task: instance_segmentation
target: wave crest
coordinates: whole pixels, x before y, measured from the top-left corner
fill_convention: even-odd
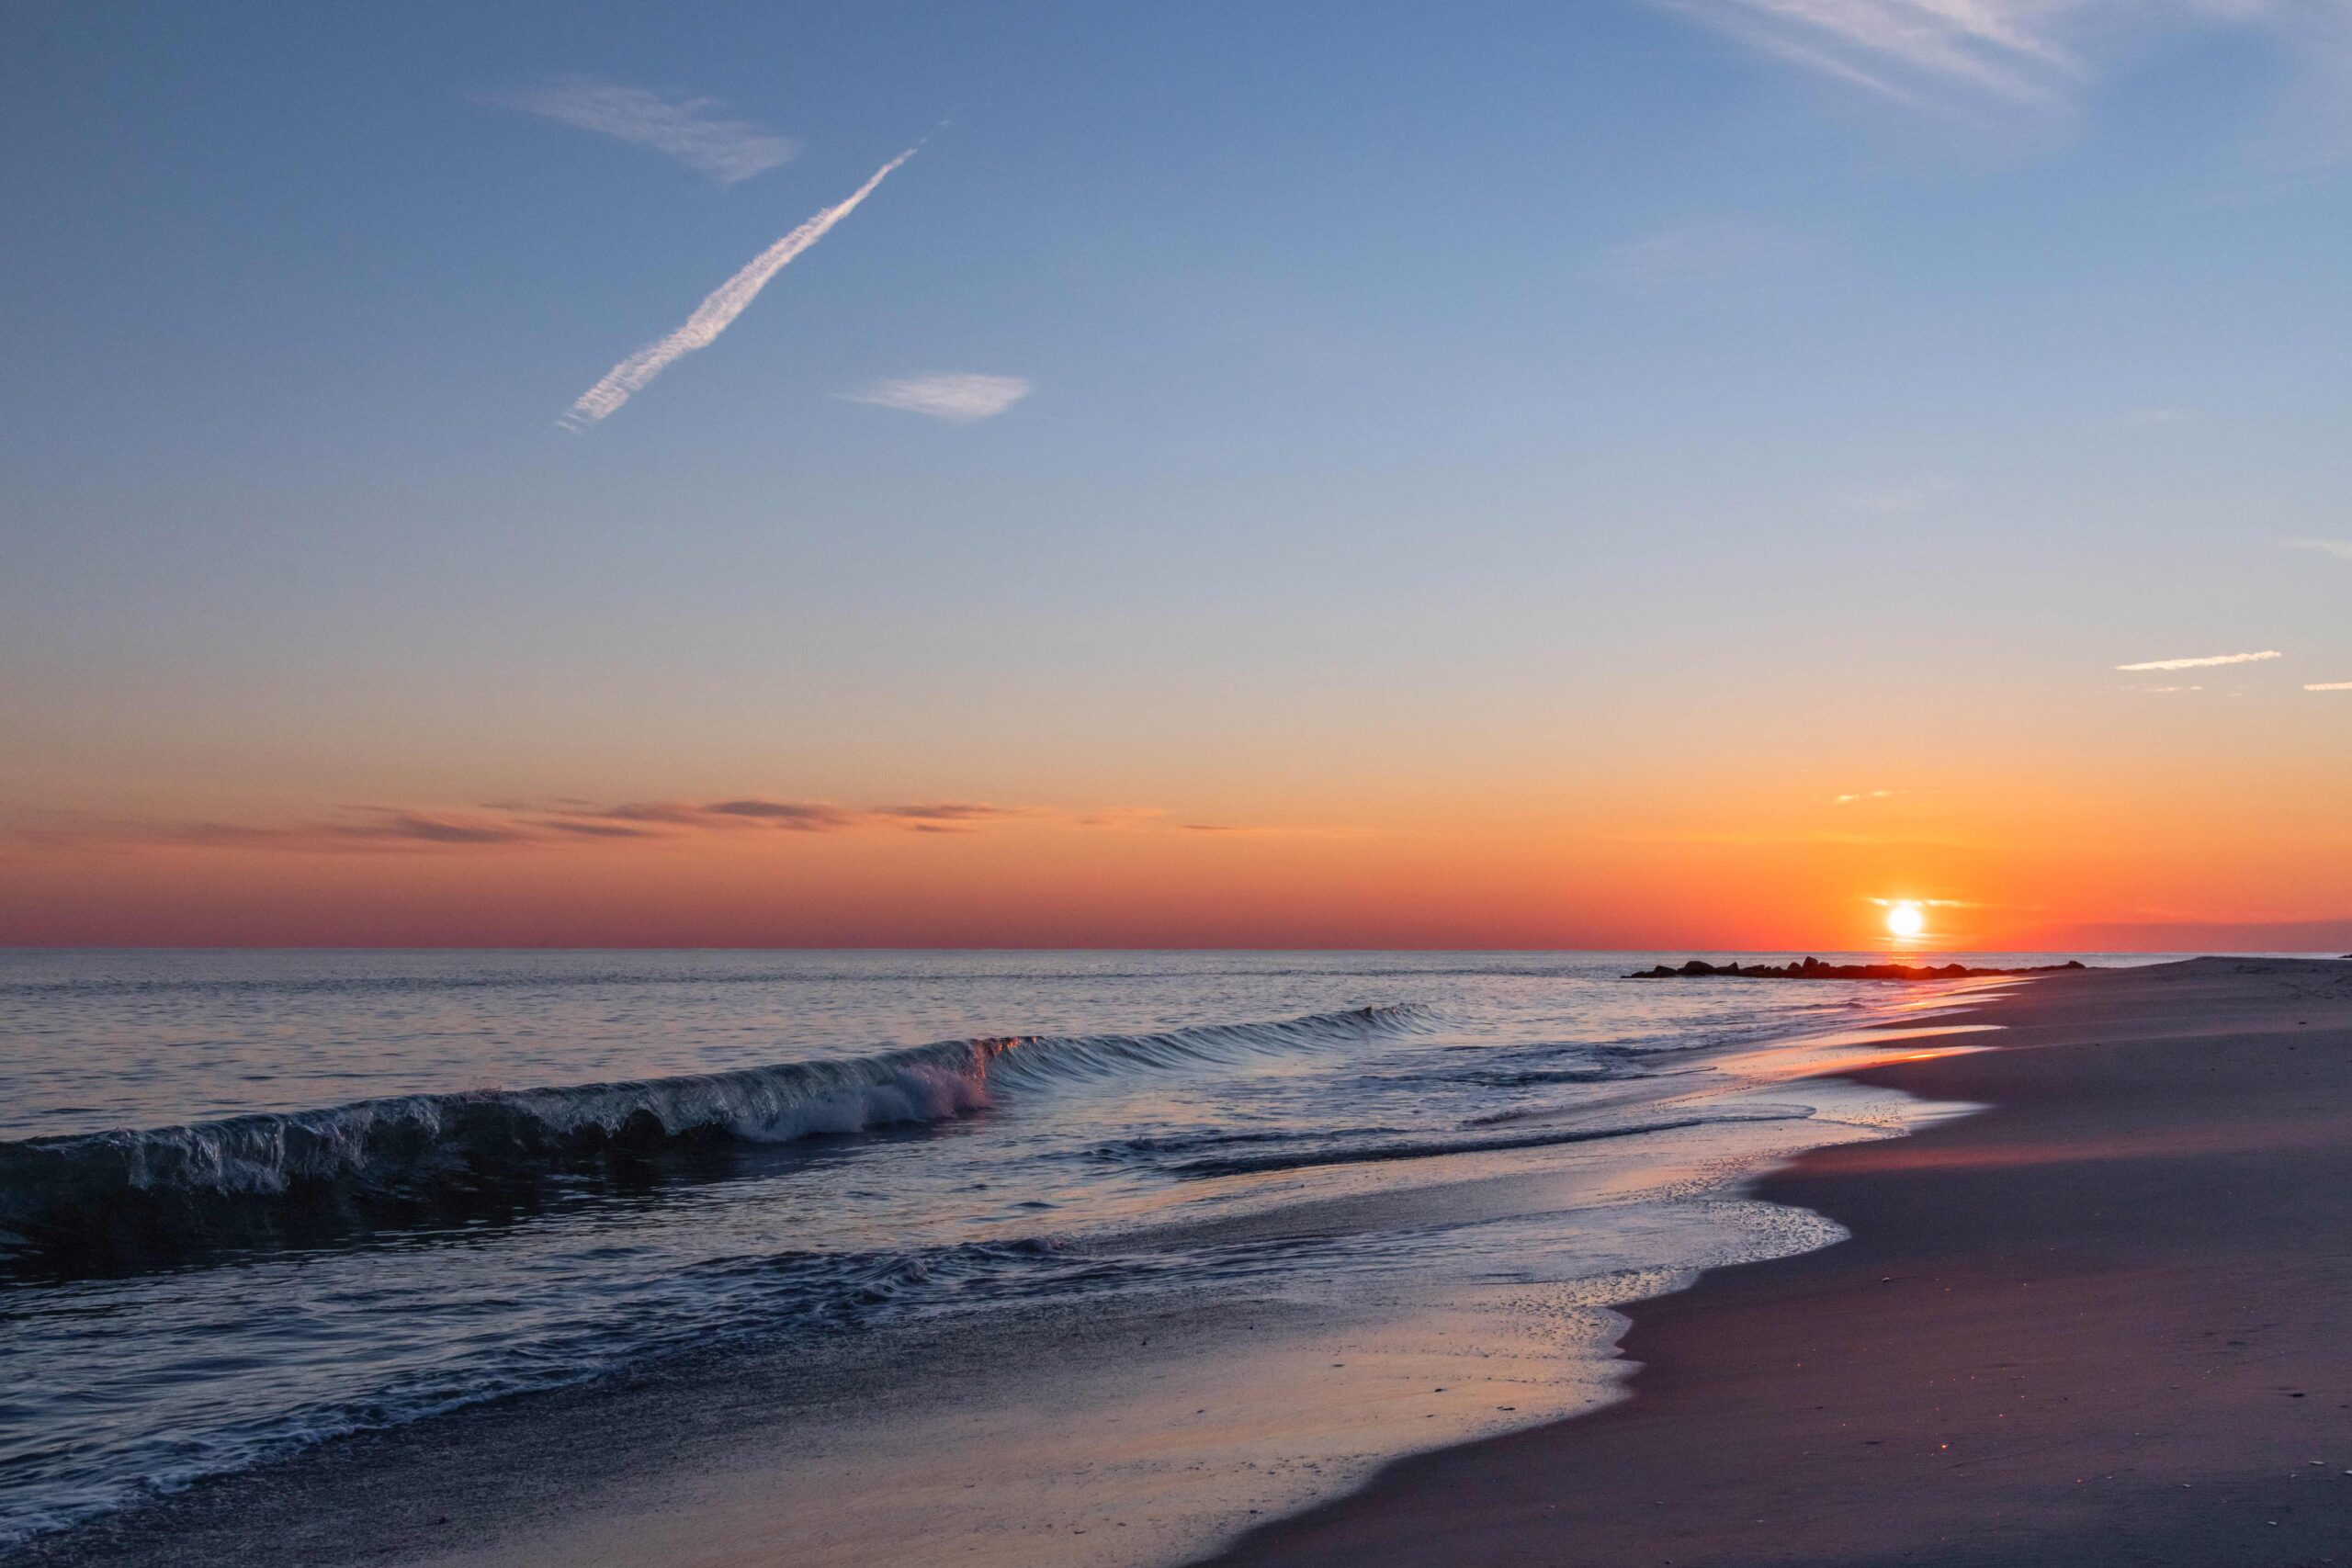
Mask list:
[[[385,1097],[320,1110],[251,1114],[179,1126],[0,1142],[0,1253],[64,1260],[94,1249],[142,1251],[275,1239],[509,1201],[547,1178],[580,1168],[710,1145],[773,1144],[950,1120],[988,1107],[993,1087],[1029,1089],[1328,1045],[1421,1024],[1424,1010],[1407,1005],[1134,1035],[997,1037],[951,1041],[857,1057],[789,1063],[718,1073],[568,1087]]]

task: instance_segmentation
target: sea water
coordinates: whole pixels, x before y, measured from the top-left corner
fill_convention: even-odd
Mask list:
[[[1765,1205],[1674,1208],[1652,1167],[1762,1160],[1809,1145],[1899,1131],[1898,1121],[1825,1087],[1764,1083],[1737,1066],[1770,1043],[1872,1021],[1921,991],[1847,982],[1626,981],[1626,972],[1680,953],[14,952],[0,954],[0,1546],[345,1434],[718,1348],[825,1344],[924,1315],[1012,1314],[1202,1286],[1271,1299],[1358,1280],[1625,1280],[1823,1245],[1835,1227]],[[1284,1226],[1299,1204],[1418,1190],[1572,1160],[1579,1176],[1576,1211],[1394,1202],[1379,1224]]]

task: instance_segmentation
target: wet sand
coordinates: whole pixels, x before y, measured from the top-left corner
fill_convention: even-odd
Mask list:
[[[2039,979],[1973,1015],[2007,1028],[1990,1051],[1875,1067],[1860,1076],[1935,1100],[1985,1102],[1989,1111],[1902,1140],[1821,1149],[1762,1181],[1761,1196],[1829,1215],[1854,1235],[1820,1252],[1711,1274],[1692,1290],[1631,1307],[1632,1399],[1584,1418],[1397,1461],[1355,1495],[1259,1529],[1215,1560],[1219,1568],[1517,1564],[2286,1564],[2352,1562],[2352,962],[2211,960]]]
[[[1821,1251],[1706,1273],[1695,1288],[1630,1306],[1631,1399],[1588,1415],[1373,1467],[1374,1456],[1604,1403],[1620,1382],[1580,1383],[1622,1319],[1562,1300],[1462,1288],[1438,1303],[1351,1301],[1343,1310],[1213,1293],[1030,1315],[978,1343],[950,1321],[859,1337],[833,1357],[740,1355],[455,1414],[419,1427],[336,1444],[34,1546],[22,1560],[61,1565],[237,1562],[241,1568],[393,1562],[464,1568],[650,1563],[724,1568],[940,1562],[1077,1568],[1169,1560],[1254,1508],[1271,1517],[1369,1473],[1360,1491],[1243,1535],[1218,1564],[2352,1563],[2352,964],[2208,961],[2037,979],[1937,1023],[1999,1026],[1958,1035],[1881,1032],[1763,1055],[1777,1074],[1838,1072],[1931,1100],[1992,1108],[1891,1142],[1859,1128],[1762,1180],[1761,1197],[1831,1216],[1854,1236]],[[1550,1179],[1505,1156],[1491,1175],[1413,1194],[1453,1216],[1563,1213],[1578,1189],[1571,1150]],[[1385,1200],[1283,1213],[1285,1234],[1398,1223]]]
[[[1857,1045],[1811,1038],[1692,1055],[1675,1072],[1500,1125],[1497,1148],[1212,1179],[1172,1219],[1110,1234],[1103,1262],[1136,1290],[866,1324],[854,1333],[732,1343],[580,1386],[447,1413],[392,1430],[321,1445],[36,1541],[9,1562],[116,1568],[208,1563],[299,1568],[394,1562],[444,1568],[630,1568],[648,1562],[702,1568],[922,1568],[948,1560],[979,1568],[1135,1568],[1185,1561],[1247,1527],[1357,1488],[1388,1458],[1556,1421],[1620,1398],[1619,1303],[1676,1288],[1705,1269],[1819,1247],[1842,1235],[1810,1213],[1743,1198],[1746,1178],[1798,1151],[1830,1142],[1883,1139],[1936,1111],[1903,1095],[1832,1081],[1789,1082],[1853,1060]],[[1632,1143],[1584,1136],[1594,1115],[1664,1121]],[[1931,1043],[1874,1032],[1861,1053]],[[1261,1260],[1277,1251],[1296,1263],[1269,1274]]]

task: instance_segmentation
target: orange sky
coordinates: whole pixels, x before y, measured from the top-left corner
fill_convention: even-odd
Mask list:
[[[314,28],[146,32],[108,7],[59,7],[0,107],[25,128],[1,268],[0,943],[1262,944],[1856,950],[1879,944],[1883,899],[1923,900],[1944,948],[2352,948],[2352,601],[2343,51],[2290,5],[1746,4],[1468,8],[1444,23],[1351,7],[1344,72],[1312,7],[1076,6],[1043,29],[968,6],[916,27],[896,7],[847,7],[821,37],[779,8],[725,34],[649,8],[578,10],[553,50],[528,28],[447,28],[413,7],[342,7]],[[723,170],[548,104],[573,74],[758,153]]]
[[[1982,764],[1972,773],[1954,757],[1933,785],[1868,773],[1846,788],[1729,769],[1645,778],[1565,778],[1550,792],[1391,778],[1387,793],[1294,787],[1215,810],[933,802],[875,807],[753,795],[609,803],[539,798],[481,805],[290,809],[173,819],[85,811],[25,818],[0,863],[0,943],[116,944],[1227,946],[1855,950],[1884,945],[1883,900],[1926,901],[1931,949],[2341,949],[2352,943],[2342,889],[2352,885],[2352,832],[2280,773],[2214,765],[2117,790],[2114,779]]]

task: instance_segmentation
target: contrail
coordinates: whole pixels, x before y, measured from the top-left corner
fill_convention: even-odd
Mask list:
[[[2285,657],[2279,650],[2260,651],[2201,657],[2157,660],[2116,666],[2117,671],[2128,672],[2163,671],[2225,666],[2275,660]]]
[[[888,163],[845,200],[815,215],[768,248],[711,294],[679,329],[623,360],[577,400],[559,422],[575,432],[609,415],[677,358],[712,344],[784,267],[823,237],[920,149],[920,141]]]

